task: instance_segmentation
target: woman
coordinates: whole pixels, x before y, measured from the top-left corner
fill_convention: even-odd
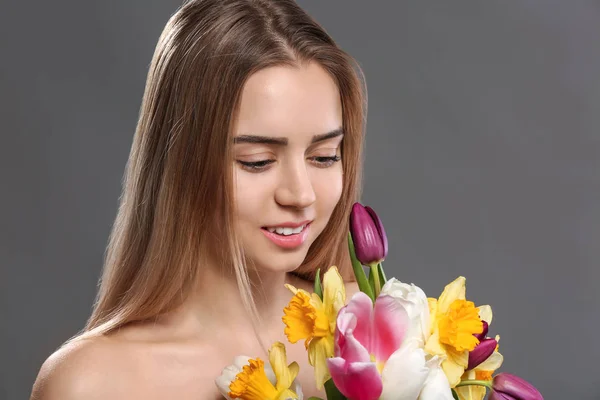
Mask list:
[[[197,399],[220,398],[214,380],[235,355],[244,354],[266,358],[267,345],[277,340],[287,343],[289,359],[299,361],[305,397],[318,394],[302,342],[292,345],[283,337],[282,311],[292,296],[284,286],[285,282],[311,291],[316,269],[337,265],[347,284],[347,297],[356,291],[347,254],[346,237],[350,209],[358,194],[366,99],[359,66],[331,40],[322,28],[291,0],[200,0],[187,2],[170,18],[160,38],[149,71],[139,119],[127,167],[121,203],[108,246],[101,284],[95,307],[85,329],[46,360],[33,387],[32,400],[99,399]]]

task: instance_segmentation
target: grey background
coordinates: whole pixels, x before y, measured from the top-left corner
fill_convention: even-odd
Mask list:
[[[392,249],[386,263],[388,274],[419,285],[431,296],[438,296],[444,285],[460,274],[467,276],[467,296],[478,304],[492,304],[495,316],[490,333],[501,335],[500,347],[506,361],[501,370],[518,374],[535,384],[547,399],[600,399],[597,374],[600,355],[597,293],[600,228],[600,3],[596,1],[385,1],[299,1],[364,68],[369,86],[369,114],[364,203],[374,206],[384,220]],[[90,312],[109,231],[117,210],[121,179],[132,138],[151,56],[162,28],[180,1],[93,1],[3,2],[0,14],[0,178],[0,328],[0,399],[26,399],[42,360],[83,325]]]

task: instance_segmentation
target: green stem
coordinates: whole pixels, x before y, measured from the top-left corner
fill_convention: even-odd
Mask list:
[[[492,383],[491,381],[479,380],[464,380],[462,381],[456,385],[456,387],[467,386],[471,385],[484,386],[491,390],[492,388]]]
[[[369,296],[374,303],[375,299],[374,295],[368,280],[366,276],[365,271],[361,263],[356,257],[355,250],[351,234],[349,231],[348,236],[348,244],[350,256],[355,277],[360,290]]]
[[[385,284],[387,282],[387,278],[383,269],[383,265],[382,262],[379,262],[378,265],[378,271],[380,275],[380,279],[381,278],[383,283]]]
[[[381,290],[380,275],[379,277],[378,263],[368,265],[370,266],[370,275],[371,273],[374,279],[374,297],[377,298]]]

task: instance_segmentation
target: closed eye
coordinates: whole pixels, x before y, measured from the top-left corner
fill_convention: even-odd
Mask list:
[[[324,168],[331,166],[335,163],[340,161],[341,159],[342,158],[336,155],[334,156],[320,156],[312,157],[311,159],[321,167],[326,167]]]
[[[270,164],[274,163],[276,161],[274,160],[264,160],[253,162],[237,160],[237,161],[241,166],[250,171],[259,171],[263,169]]]
[[[277,161],[273,159],[266,159],[268,160],[252,161],[248,161],[236,160],[242,167],[244,169],[250,172],[260,172],[267,169],[269,165]],[[317,167],[322,168],[326,168],[331,166],[335,163],[340,161],[341,157],[337,155],[333,156],[319,156],[311,157],[310,159]]]

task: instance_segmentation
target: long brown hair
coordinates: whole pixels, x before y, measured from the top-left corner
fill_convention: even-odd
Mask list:
[[[243,253],[235,234],[233,212],[233,177],[231,156],[232,129],[245,81],[256,71],[271,66],[297,66],[310,61],[319,63],[336,82],[341,96],[344,137],[342,144],[343,192],[327,226],[311,247],[304,262],[294,273],[312,281],[316,269],[337,265],[346,280],[353,279],[346,243],[349,212],[359,195],[362,164],[362,146],[366,116],[366,92],[362,71],[357,62],[340,49],[326,32],[292,0],[197,0],[184,3],[168,21],[159,39],[149,70],[138,122],[125,173],[119,207],[106,250],[101,284],[92,315],[80,337],[109,332],[129,322],[147,320],[174,309],[184,301],[196,279],[199,261],[208,241],[224,265],[234,268],[239,288],[250,312],[256,315]]]

